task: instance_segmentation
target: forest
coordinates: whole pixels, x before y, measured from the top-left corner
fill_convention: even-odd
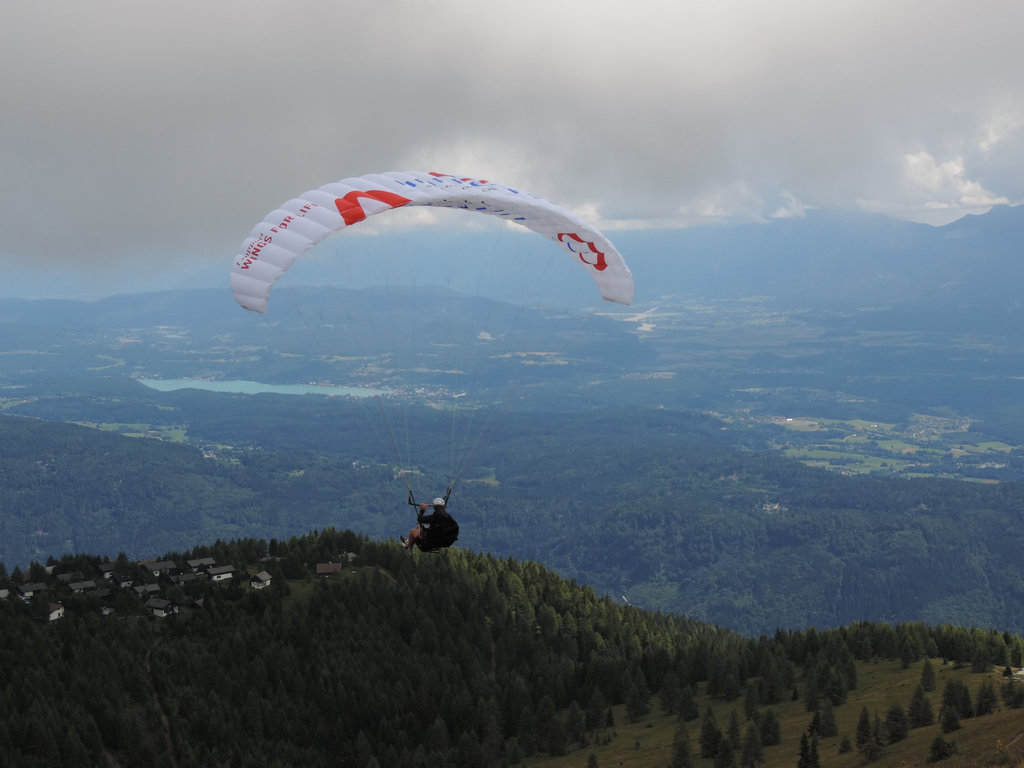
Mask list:
[[[685,615],[752,635],[809,626],[834,627],[861,620],[967,624],[1023,631],[1024,595],[1019,586],[1019,553],[1024,545],[1024,489],[1018,484],[983,485],[931,478],[846,477],[756,449],[764,438],[757,428],[730,426],[707,415],[633,409],[614,414],[597,411],[571,414],[518,412],[494,425],[491,438],[452,497],[452,509],[462,528],[459,547],[539,562],[598,591],[652,609]],[[193,445],[14,417],[0,418],[0,551],[8,569],[68,553],[93,552],[112,557],[122,550],[137,558],[234,537],[283,538],[328,526],[344,527],[378,538],[392,538],[409,529],[408,488],[377,442],[338,439],[366,420],[362,406],[337,399],[287,398],[258,424],[250,418],[249,399],[192,392],[168,401],[205,413],[194,420]],[[443,417],[427,409],[408,418],[412,436],[427,445]],[[419,468],[427,478],[437,457],[424,450]],[[435,488],[414,478],[418,495],[432,498]]]
[[[416,555],[348,531],[329,529],[283,540],[231,540],[160,555],[184,569],[190,558],[208,557],[236,566],[236,578],[223,585],[200,580],[182,586],[165,575],[148,579],[181,608],[161,620],[147,617],[144,603],[129,591],[70,593],[60,574],[80,574],[105,584],[99,567],[106,561],[143,579],[137,563],[120,554],[115,560],[82,554],[33,564],[27,571],[0,569],[0,586],[13,591],[0,607],[0,766],[182,765],[403,767],[520,765],[570,753],[594,755],[616,738],[616,729],[659,715],[675,719],[682,734],[672,750],[672,765],[753,768],[810,738],[817,756],[819,738],[841,737],[840,751],[870,762],[892,754],[914,729],[925,729],[952,753],[957,737],[989,716],[1008,742],[1015,728],[995,714],[1024,708],[1024,685],[1007,676],[1022,660],[1024,642],[1018,634],[948,625],[862,623],[826,630],[781,631],[753,639],[695,620],[619,605],[532,562],[450,550],[438,555]],[[892,704],[881,722],[833,734],[866,667],[895,659],[922,691]],[[14,596],[24,578],[40,579],[46,588],[28,601]],[[245,578],[260,569],[273,576],[269,589],[253,590]],[[777,715],[796,703],[803,714],[797,727]],[[318,563],[345,563],[329,579],[316,575]],[[63,619],[46,621],[54,600],[64,604]],[[927,674],[939,670],[946,685],[927,684]],[[947,676],[946,665],[971,673]]]

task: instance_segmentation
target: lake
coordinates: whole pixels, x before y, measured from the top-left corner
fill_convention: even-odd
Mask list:
[[[256,394],[267,393],[291,395],[305,395],[310,394],[328,396],[370,397],[387,394],[388,390],[367,388],[327,386],[311,384],[300,385],[296,384],[278,385],[245,380],[218,380],[214,381],[187,379],[156,379],[138,378],[139,382],[151,388],[161,391],[171,391],[183,389],[197,389],[209,391],[244,394]]]

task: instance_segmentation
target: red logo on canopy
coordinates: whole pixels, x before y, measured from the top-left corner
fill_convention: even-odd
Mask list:
[[[593,242],[585,240],[575,233],[559,233],[556,238],[571,252],[579,257],[581,261],[593,267],[598,271],[604,271],[608,266],[603,252],[599,251]],[[590,255],[595,256],[593,260],[588,259]]]
[[[359,198],[369,198],[382,203],[391,208],[401,207],[411,202],[411,200],[395,193],[383,190],[369,190],[365,191],[353,191],[340,198],[336,198],[335,203],[347,226],[366,219],[366,212],[359,202]]]

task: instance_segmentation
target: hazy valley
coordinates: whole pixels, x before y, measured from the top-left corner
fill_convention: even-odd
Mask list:
[[[145,554],[224,536],[284,536],[331,524],[389,538],[407,527],[406,491],[429,497],[451,477],[444,453],[461,451],[457,507],[464,524],[463,546],[534,559],[640,605],[683,612],[745,631],[769,631],[776,626],[835,625],[859,618],[978,622],[1017,627],[1021,448],[1024,423],[1019,307],[1014,298],[976,290],[979,266],[1017,268],[1008,228],[1021,229],[1017,208],[938,229],[867,219],[852,241],[832,219],[754,226],[740,244],[735,230],[686,232],[636,239],[635,272],[662,294],[640,293],[635,307],[558,308],[550,299],[526,305],[496,301],[504,293],[529,290],[497,279],[476,298],[460,293],[459,268],[446,286],[339,287],[324,283],[277,287],[273,312],[264,317],[241,311],[221,289],[116,296],[93,302],[7,300],[2,307],[0,406],[7,415],[83,424],[121,435],[156,437],[194,451],[170,455],[110,443],[103,455],[123,455],[121,462],[82,464],[70,461],[52,502],[27,504],[25,467],[10,471],[4,561],[12,565],[69,551]],[[363,388],[384,396],[355,398],[152,389],[140,380],[194,379],[199,387],[236,381]],[[15,453],[50,480],[61,438],[40,431]],[[831,281],[833,264],[858,248],[864,269]],[[177,471],[203,478],[190,497]],[[148,487],[163,472],[174,493]],[[964,565],[949,576],[937,576],[951,559]],[[719,267],[694,267],[705,250]],[[127,509],[134,523],[114,525]],[[123,491],[134,482],[141,499]]]

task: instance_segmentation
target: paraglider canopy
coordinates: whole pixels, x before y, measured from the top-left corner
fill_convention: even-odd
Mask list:
[[[249,310],[266,313],[272,284],[304,253],[332,233],[358,223],[370,216],[407,206],[434,206],[483,213],[515,222],[559,244],[592,277],[605,300],[630,305],[633,297],[633,280],[629,269],[613,244],[586,221],[555,204],[526,192],[491,181],[434,172],[390,172],[349,178],[307,192],[267,214],[244,241],[231,270],[231,287],[238,304]]]

